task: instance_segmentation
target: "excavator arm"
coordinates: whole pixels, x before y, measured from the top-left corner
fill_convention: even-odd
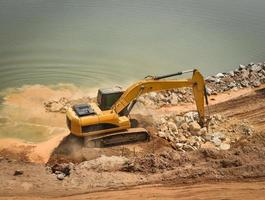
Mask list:
[[[134,104],[139,96],[146,93],[156,91],[166,90],[185,87],[192,87],[195,100],[199,116],[200,122],[203,125],[205,121],[204,101],[205,93],[205,84],[204,79],[200,72],[197,69],[193,70],[193,75],[191,79],[179,80],[164,80],[162,79],[182,74],[181,72],[174,74],[158,77],[151,77],[151,78],[139,81],[129,87],[112,107],[112,111],[113,109],[118,115],[125,110],[130,104]]]

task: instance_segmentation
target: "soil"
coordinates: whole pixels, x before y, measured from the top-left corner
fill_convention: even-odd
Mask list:
[[[52,144],[57,146],[54,150],[50,147],[47,151],[52,152],[47,164],[32,162],[32,150],[37,157],[36,149],[39,145],[15,143],[18,148],[1,148],[0,153],[0,199],[36,199],[55,198],[64,199],[102,199],[107,196],[116,199],[135,199],[139,198],[150,199],[173,199],[177,197],[181,199],[260,199],[264,198],[265,190],[264,186],[265,180],[265,131],[264,127],[265,115],[265,86],[247,91],[238,91],[237,95],[226,94],[226,99],[222,101],[220,96],[212,96],[209,107],[210,113],[218,113],[232,120],[248,120],[255,130],[254,135],[243,138],[232,146],[229,151],[221,151],[208,147],[203,148],[197,151],[185,152],[177,152],[163,139],[153,136],[149,143],[134,144],[101,149],[93,148],[83,148],[80,140],[69,135],[59,134]],[[51,166],[57,163],[70,163],[75,163],[68,176],[62,181],[56,179],[56,175],[51,173]],[[154,131],[152,127],[152,118],[147,115],[135,115],[150,132]],[[110,157],[115,163],[120,156],[126,160],[123,164],[111,165],[103,165],[105,161],[103,156]],[[17,169],[23,174],[13,176]],[[153,114],[162,112],[160,110],[152,110]],[[101,159],[91,165],[91,161],[96,159]],[[42,147],[49,147],[48,143]],[[184,104],[185,110],[189,107]],[[3,141],[1,147],[5,146]],[[171,108],[165,111],[170,112]],[[188,108],[192,110],[193,106]],[[148,186],[145,184],[153,184]]]

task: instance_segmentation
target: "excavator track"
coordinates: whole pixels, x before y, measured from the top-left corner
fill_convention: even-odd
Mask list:
[[[115,132],[104,136],[96,137],[98,138],[93,138],[85,137],[84,140],[84,146],[87,147],[95,147],[99,148],[104,147],[109,147],[114,146],[127,144],[141,142],[149,141],[150,140],[150,136],[146,129],[142,128],[131,128],[123,131],[117,132]]]

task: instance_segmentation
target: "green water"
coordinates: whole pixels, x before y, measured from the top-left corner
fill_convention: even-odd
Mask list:
[[[265,61],[265,0],[166,0],[162,1],[152,0],[141,1],[137,0],[71,0],[0,0],[0,89],[11,87],[17,87],[27,84],[46,84],[69,83],[87,87],[95,87],[112,83],[123,84],[143,77],[149,74],[164,74],[190,68],[197,67],[206,75],[232,69],[241,63]]]

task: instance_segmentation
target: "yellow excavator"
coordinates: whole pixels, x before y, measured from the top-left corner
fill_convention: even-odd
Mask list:
[[[76,136],[84,137],[87,144],[91,144],[96,147],[104,147],[150,140],[150,136],[146,129],[137,127],[135,122],[129,115],[139,96],[146,93],[156,91],[166,90],[185,87],[192,87],[199,117],[199,122],[202,127],[205,123],[204,99],[205,97],[208,104],[205,88],[204,78],[198,70],[194,69],[161,76],[148,76],[143,80],[136,82],[124,91],[119,87],[103,89],[98,89],[97,103],[81,104],[74,105],[70,108],[68,110],[66,114],[67,125],[71,133]],[[189,72],[193,73],[192,78],[180,80],[166,79],[171,77],[181,75]]]

